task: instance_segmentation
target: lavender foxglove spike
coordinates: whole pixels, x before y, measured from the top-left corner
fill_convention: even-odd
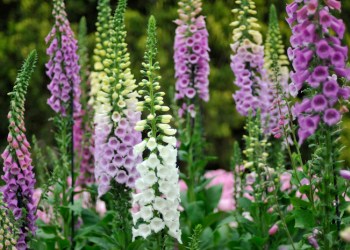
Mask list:
[[[179,18],[174,22],[178,25],[176,32],[174,47],[175,74],[176,80],[176,90],[175,99],[181,101],[179,113],[181,118],[183,113],[190,110],[188,103],[193,104],[193,99],[197,97],[206,102],[209,100],[209,80],[208,78],[210,70],[209,63],[210,59],[209,57],[208,32],[207,30],[204,16],[200,15],[202,5],[201,0],[190,1],[188,0],[184,0],[179,2],[180,9],[178,10]]]
[[[65,117],[67,113],[71,113],[71,98],[73,94],[73,102],[74,134],[74,149],[80,149],[82,137],[81,120],[81,108],[80,99],[81,93],[80,84],[81,80],[79,75],[80,67],[78,63],[79,59],[77,52],[78,46],[66,14],[64,2],[63,0],[54,0],[53,12],[52,13],[55,19],[54,25],[45,39],[49,46],[46,52],[50,58],[48,63],[46,65],[47,70],[46,72],[50,80],[48,87],[51,93],[51,96],[48,101],[49,106],[57,113]]]
[[[235,21],[230,24],[234,27],[233,34],[233,43],[231,47],[233,54],[231,57],[231,68],[235,76],[235,85],[239,88],[233,95],[238,113],[244,116],[252,115],[255,116],[260,109],[261,117],[261,123],[266,133],[269,133],[272,126],[269,119],[270,115],[270,104],[273,97],[273,87],[269,83],[267,71],[264,67],[264,47],[262,44],[262,34],[257,29],[261,27],[257,22],[256,15],[257,13],[255,4],[253,0],[247,0],[243,1],[237,0],[236,2],[239,6],[239,8],[233,9],[233,13],[237,14],[237,17]]]
[[[124,21],[124,15],[126,7],[126,0],[120,0],[114,18],[113,27],[107,49],[108,53],[105,60],[102,62],[105,66],[104,72],[105,76],[100,79],[102,84],[97,94],[96,102],[95,123],[95,176],[98,187],[99,196],[105,194],[110,188],[112,178],[119,184],[124,185],[128,188],[134,188],[136,179],[140,176],[135,166],[142,160],[142,156],[136,156],[133,152],[133,147],[141,141],[141,133],[134,129],[135,124],[140,120],[141,113],[136,108],[138,94],[135,90],[137,86],[133,75],[130,69],[130,54],[128,53],[126,41],[126,33]]]

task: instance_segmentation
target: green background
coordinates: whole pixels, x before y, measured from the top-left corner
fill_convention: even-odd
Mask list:
[[[0,152],[6,145],[7,123],[6,116],[8,111],[9,101],[7,94],[12,88],[17,70],[30,50],[36,48],[39,56],[39,63],[31,82],[26,104],[26,123],[29,139],[33,133],[43,143],[51,145],[53,141],[49,118],[53,116],[53,112],[46,103],[49,93],[46,87],[49,81],[45,74],[44,64],[48,59],[45,53],[46,47],[44,39],[51,28],[52,20],[51,11],[52,5],[51,1],[37,0],[1,0],[0,5],[0,14],[1,18],[0,27]],[[233,84],[234,77],[230,67],[230,46],[232,29],[229,25],[233,20],[231,9],[236,7],[233,0],[203,0],[203,15],[207,17],[207,27],[210,35],[209,42],[211,50],[210,101],[204,105],[204,116],[206,136],[209,144],[208,149],[211,155],[215,155],[219,158],[210,164],[209,168],[228,168],[233,141],[241,139],[243,131],[244,118],[237,114],[232,97],[235,88]],[[170,92],[174,85],[173,42],[176,25],[172,22],[177,18],[177,1],[171,0],[129,0],[128,9],[126,14],[127,38],[132,61],[132,71],[140,81],[139,71],[145,45],[146,24],[149,15],[153,14],[158,21],[159,51],[159,57],[161,68],[163,90]],[[94,33],[96,17],[96,0],[66,0],[68,17],[74,30],[77,31],[78,23],[82,16],[86,16],[87,20],[89,37],[89,51],[92,51],[94,44]],[[285,6],[288,1],[278,0],[256,0],[259,19],[262,25],[262,32],[265,39],[268,16],[268,10],[271,3],[276,4],[280,17],[280,24],[286,46],[289,46],[290,29],[285,21]],[[350,28],[350,1],[343,1],[343,9],[341,16]],[[350,145],[350,138],[349,119],[345,118],[343,140],[346,145]],[[349,150],[345,150],[342,155],[350,162]],[[350,45],[350,36],[348,31],[346,37],[346,42]],[[113,10],[115,8],[117,1],[111,1]]]

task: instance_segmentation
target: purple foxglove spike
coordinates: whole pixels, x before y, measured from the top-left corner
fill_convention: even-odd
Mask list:
[[[193,98],[198,98],[206,102],[209,101],[209,80],[208,78],[210,70],[209,63],[210,59],[209,59],[208,32],[206,28],[205,20],[204,16],[198,16],[201,10],[202,1],[197,1],[196,3],[190,2],[183,3],[179,11],[179,18],[174,22],[178,25],[176,32],[174,46],[175,75],[176,79],[176,88],[175,99],[180,102],[179,114],[182,116],[186,111],[190,112],[190,110],[183,110],[183,107],[187,108],[187,106],[182,106],[182,103],[193,102]]]
[[[46,64],[47,70],[47,75],[51,81],[47,88],[51,91],[51,96],[47,101],[50,107],[57,113],[64,116],[71,112],[70,109],[71,96],[73,95],[73,112],[72,116],[74,117],[73,138],[74,148],[79,151],[81,150],[82,133],[81,122],[81,109],[80,98],[81,94],[80,81],[80,77],[79,73],[80,67],[78,63],[79,57],[77,54],[78,45],[70,26],[65,9],[64,0],[55,0],[52,14],[55,19],[55,23],[51,31],[45,39],[49,46],[46,52],[50,58],[48,63]]]
[[[345,30],[344,22],[333,15],[333,11],[341,11],[341,2],[336,0],[314,1],[299,0],[287,5],[288,22],[292,30],[291,43],[292,47],[289,50],[289,56],[293,63],[294,71],[290,73],[292,81],[299,91],[305,88],[314,88],[314,96],[305,97],[302,103],[296,103],[293,109],[294,115],[298,118],[299,126],[298,136],[300,144],[311,135],[315,133],[320,122],[330,126],[336,125],[341,120],[341,113],[337,106],[339,100],[349,98],[348,89],[344,86],[340,80],[341,76],[350,80],[350,69],[346,67],[348,47],[341,45]],[[311,120],[317,116],[317,121]]]

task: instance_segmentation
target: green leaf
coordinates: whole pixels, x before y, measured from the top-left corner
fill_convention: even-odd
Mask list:
[[[111,241],[112,240],[108,240],[107,237],[89,237],[89,239],[88,240],[93,243],[94,243],[98,246],[104,249],[116,249],[115,243],[114,245]]]
[[[109,227],[109,222],[110,224],[111,220],[112,222],[115,215],[115,212],[113,211],[107,211],[107,213],[105,215],[99,223],[99,225]]]
[[[300,193],[305,194],[309,194],[310,192],[310,185],[304,185],[299,188]]]
[[[59,240],[57,242],[59,246],[59,249],[68,249],[70,246],[70,241],[67,239],[62,238],[58,237],[57,239]]]
[[[210,179],[205,179],[195,187],[195,192],[197,193],[203,191],[201,190],[205,190],[206,186],[212,181],[212,178],[208,178]]]
[[[70,210],[74,212],[74,215],[81,215],[83,209],[82,206],[82,199],[81,199],[74,201],[74,204],[69,204],[68,207]]]
[[[188,156],[188,155],[187,151],[181,150],[178,151],[179,158],[180,160],[185,161],[187,160]]]
[[[31,239],[30,245],[30,249],[41,250],[47,250],[48,248],[46,244],[42,239],[38,240],[39,239],[33,239],[32,241]]]
[[[222,191],[222,185],[218,185],[210,187],[206,190],[205,191],[205,199],[206,197],[205,204],[206,205],[205,207],[207,211],[207,213],[209,213],[211,212],[217,207],[221,197]]]
[[[237,206],[244,209],[245,210],[249,211],[252,204],[251,200],[248,199],[244,197],[240,197],[237,201],[238,206],[237,204]]]
[[[251,238],[251,242],[258,248],[259,248],[265,244],[267,240],[266,238],[256,237],[258,236],[254,236]]]
[[[237,221],[236,217],[235,217],[231,215],[232,216],[229,216],[221,220],[218,225],[219,226],[220,226],[232,223],[233,222],[237,222]],[[226,215],[227,216],[227,213],[225,213]]]
[[[294,197],[290,199],[293,206],[295,207],[308,208],[310,207],[310,203],[307,201],[303,200],[299,198]]]
[[[93,211],[90,209],[83,209],[81,213],[81,217],[83,221],[85,227],[86,226],[93,225],[98,223],[100,221],[100,217]]]
[[[227,216],[228,215],[224,212],[215,212],[217,213],[212,213],[205,217],[203,221],[204,222],[203,225],[204,228],[210,226],[215,223],[220,222],[222,222]]]
[[[315,220],[314,216],[312,212],[307,210],[294,210],[293,213],[295,217],[295,227],[298,228],[306,229],[309,228],[313,228],[315,225]]]
[[[138,239],[140,240],[135,240],[135,241],[128,245],[127,250],[132,250],[145,249],[143,245],[144,245],[144,240]]]
[[[203,230],[201,235],[200,238],[200,249],[202,250],[209,249],[213,247],[213,232],[211,228],[209,227],[208,227]]]
[[[46,240],[52,240],[56,238],[56,235],[53,233],[49,233],[45,232],[42,228],[39,228],[36,232],[38,238]]]
[[[104,232],[104,228],[98,225],[92,225],[90,226],[85,226],[81,228],[77,231],[76,236],[75,236],[77,239],[87,237],[87,235],[98,232]]]
[[[204,212],[205,210],[203,201],[195,201],[197,202],[193,202],[188,205],[186,212],[190,221],[191,221],[193,225],[201,224],[203,220],[205,215]]]

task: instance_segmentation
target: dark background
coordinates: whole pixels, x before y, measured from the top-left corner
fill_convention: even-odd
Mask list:
[[[21,65],[22,61],[32,49],[36,48],[39,56],[38,66],[31,80],[26,105],[26,123],[29,140],[34,133],[41,144],[52,145],[53,141],[49,119],[54,114],[46,103],[49,93],[46,87],[49,81],[45,74],[44,64],[48,59],[45,53],[46,47],[44,39],[51,28],[52,20],[51,11],[52,5],[51,1],[37,0],[0,0],[0,14],[1,18],[0,27],[0,152],[6,145],[6,139],[8,123],[6,117],[9,105],[9,100],[7,93],[11,91],[17,70]],[[234,0],[203,0],[203,13],[207,18],[207,27],[210,35],[211,61],[210,88],[210,102],[204,105],[204,114],[205,128],[210,155],[215,155],[219,158],[210,164],[209,168],[228,168],[231,153],[234,140],[242,140],[244,118],[237,114],[232,97],[235,88],[233,84],[234,77],[230,67],[230,46],[232,29],[229,25],[233,20],[231,9],[235,7]],[[126,16],[126,23],[128,34],[127,40],[132,61],[132,70],[138,80],[140,80],[139,70],[144,50],[146,37],[146,25],[149,14],[153,14],[158,21],[159,57],[161,68],[163,90],[170,92],[174,85],[173,42],[176,25],[172,21],[177,18],[177,1],[171,0],[129,0]],[[89,47],[89,51],[92,51],[94,44],[94,35],[96,16],[96,0],[66,0],[68,17],[74,30],[77,31],[78,23],[82,16],[87,17]],[[289,46],[290,29],[285,21],[285,4],[290,1],[279,0],[256,0],[258,12],[258,17],[262,25],[262,32],[265,39],[268,17],[268,10],[271,3],[276,4],[280,17],[280,24],[286,46]],[[343,9],[341,16],[350,28],[350,1],[343,1]],[[343,141],[346,145],[350,145],[349,119],[346,118]],[[349,150],[345,150],[342,155],[350,162]],[[348,31],[346,37],[346,42],[350,45],[350,36]],[[111,2],[113,10],[118,2],[114,0]]]

